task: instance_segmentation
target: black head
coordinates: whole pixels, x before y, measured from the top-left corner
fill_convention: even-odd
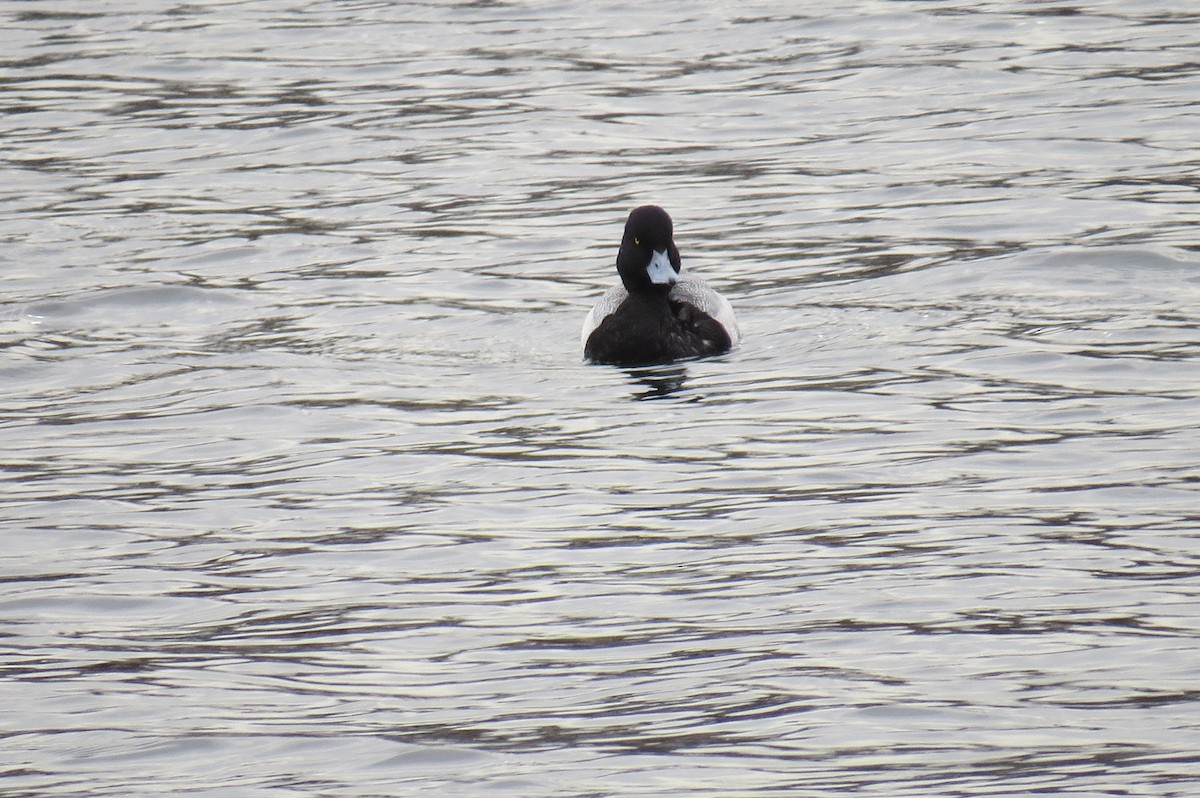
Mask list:
[[[627,220],[617,260],[617,268],[626,290],[632,293],[668,293],[681,267],[681,259],[673,240],[673,226],[671,218],[661,207],[647,204],[632,211]]]

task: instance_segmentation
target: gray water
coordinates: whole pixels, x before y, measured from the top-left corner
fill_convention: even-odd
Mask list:
[[[16,796],[1004,796],[1195,796],[1200,790],[1200,106],[1200,8],[1181,2],[543,2],[10,2],[0,2],[0,471],[0,794]],[[610,284],[624,215],[646,201],[671,210],[685,265],[723,292],[737,309],[745,344],[723,357],[635,371],[582,363],[578,331],[588,307]]]

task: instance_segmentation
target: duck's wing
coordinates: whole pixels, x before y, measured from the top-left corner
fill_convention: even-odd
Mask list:
[[[588,339],[592,332],[600,325],[604,318],[616,311],[629,295],[623,285],[619,284],[609,289],[589,312],[585,319],[582,329],[581,338],[581,345],[586,345]]]
[[[713,318],[725,328],[734,346],[740,342],[740,333],[732,307],[728,301],[699,278],[686,273],[681,275],[669,294],[671,300],[688,303]]]

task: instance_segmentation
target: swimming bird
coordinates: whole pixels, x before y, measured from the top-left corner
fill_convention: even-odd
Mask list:
[[[605,293],[585,318],[581,337],[585,358],[593,362],[629,366],[646,365],[725,352],[740,341],[740,335],[730,303],[699,278],[681,272],[681,258],[673,239],[673,222],[666,211],[654,204],[635,208],[627,219],[616,262],[621,283]]]

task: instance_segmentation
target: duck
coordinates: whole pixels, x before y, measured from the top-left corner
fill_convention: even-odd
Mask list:
[[[615,263],[621,282],[607,291],[587,314],[581,335],[585,361],[622,366],[643,366],[723,353],[740,343],[741,337],[731,304],[701,279],[682,271],[681,257],[673,237],[673,222],[668,212],[656,205],[644,205],[629,212]]]

